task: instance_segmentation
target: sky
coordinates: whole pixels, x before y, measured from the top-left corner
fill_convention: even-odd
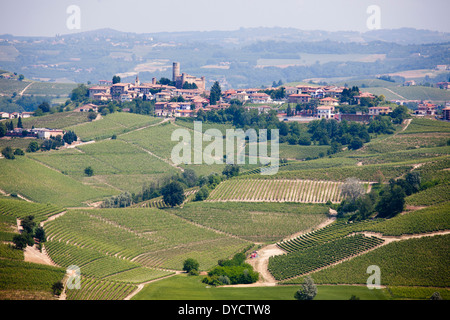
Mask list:
[[[366,32],[375,27],[383,29],[394,29],[406,27],[445,32],[450,32],[450,20],[448,16],[450,9],[450,1],[446,0],[220,0],[55,0],[0,0],[0,34],[11,34],[19,36],[50,36],[87,31],[103,28],[109,28],[126,32],[146,33],[187,31],[236,30],[240,28],[263,27],[290,27],[304,30],[353,31]],[[368,11],[369,6],[376,6],[377,11]]]

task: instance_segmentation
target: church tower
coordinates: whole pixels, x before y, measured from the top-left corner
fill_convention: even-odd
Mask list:
[[[139,78],[137,74],[135,81],[135,86],[139,86],[140,84]]]

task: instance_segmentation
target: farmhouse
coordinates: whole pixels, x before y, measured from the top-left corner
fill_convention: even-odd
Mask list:
[[[98,106],[94,104],[85,104],[87,105],[80,106],[73,110],[75,112],[90,112],[88,111],[98,112]]]

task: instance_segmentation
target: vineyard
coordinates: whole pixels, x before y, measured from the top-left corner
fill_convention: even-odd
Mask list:
[[[80,281],[80,289],[66,289],[66,299],[69,300],[122,300],[132,292],[136,289],[136,285],[128,283],[121,282],[100,280],[93,278],[86,277],[82,277]]]
[[[23,218],[30,215],[34,216],[35,222],[40,222],[46,220],[50,217],[59,213],[65,209],[51,204],[32,203],[21,200],[9,199],[0,199],[0,213],[5,216],[8,216],[16,218]]]
[[[210,193],[207,201],[240,201],[244,202],[248,201],[273,202],[288,202],[311,203],[325,203],[329,201],[333,203],[339,203],[342,199],[340,187],[342,182],[324,181],[300,180],[282,180],[274,179],[270,180],[246,179],[234,179],[223,182]]]
[[[434,287],[434,291],[445,291],[448,297],[448,289],[450,276],[448,266],[449,262],[448,247],[450,239],[450,235],[439,236],[426,237],[393,242],[382,246],[363,255],[358,256],[334,266],[316,272],[313,276],[315,283],[337,284],[341,283],[354,284],[365,284],[368,276],[366,272],[368,266],[373,265],[379,266],[381,271],[381,285],[398,286],[411,286]],[[283,281],[283,284],[298,284],[303,282],[303,278],[299,277],[294,279]]]
[[[341,260],[351,257],[368,250],[376,247],[383,243],[382,239],[374,237],[368,237],[361,235],[355,235],[334,240],[302,250],[297,250],[291,253],[270,258],[268,269],[277,280],[284,280],[290,278],[299,276],[330,265]]]
[[[70,210],[63,216],[46,224],[46,230],[49,240],[61,242],[78,246],[84,250],[89,249],[91,254],[95,254],[95,251],[112,257],[135,261],[145,266],[181,270],[184,257],[189,254],[202,261],[201,268],[206,269],[216,263],[218,259],[228,257],[249,244],[245,241],[232,238],[187,222],[174,215],[161,210],[149,208],[134,208],[130,209]],[[132,269],[130,265],[121,270]],[[155,254],[158,258],[154,259]]]
[[[170,210],[175,214],[185,219],[250,241],[261,242],[265,242],[278,241],[293,234],[301,231],[310,229],[324,222],[328,213],[328,207],[321,205],[314,205],[290,203],[234,202],[192,202],[185,205],[181,208]]]
[[[381,219],[379,220],[358,222],[350,223],[346,221],[338,221],[325,227],[299,236],[295,238],[277,243],[278,247],[289,253],[291,253],[307,249],[318,245],[322,245],[340,238],[346,237],[354,233],[370,230],[372,226],[376,225],[382,221]]]

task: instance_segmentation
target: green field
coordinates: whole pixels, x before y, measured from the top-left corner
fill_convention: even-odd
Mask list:
[[[294,300],[294,294],[301,286],[250,287],[242,287],[238,288],[226,287],[211,287],[201,283],[202,277],[197,277],[182,275],[178,275],[154,283],[146,286],[143,290],[133,297],[133,300]],[[370,290],[365,287],[349,286],[318,286],[318,293],[315,300],[349,300],[352,295],[358,296],[361,300],[384,300],[389,299],[389,293],[385,290]]]

